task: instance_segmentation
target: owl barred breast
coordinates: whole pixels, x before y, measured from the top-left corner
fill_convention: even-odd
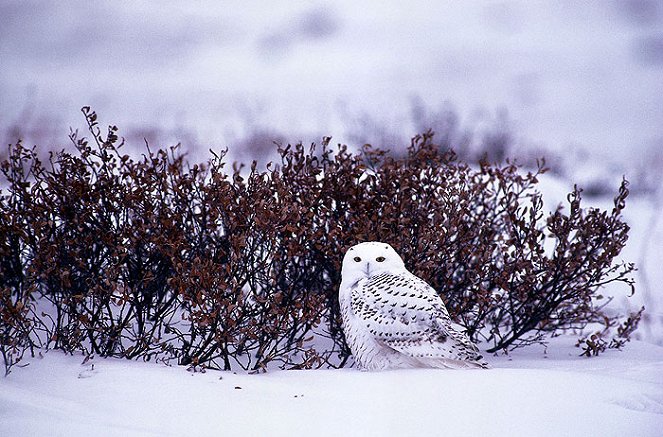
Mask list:
[[[441,298],[431,286],[407,270],[401,258],[389,244],[377,242],[365,242],[352,247],[347,251],[343,260],[342,275],[339,296],[344,333],[348,344],[358,365],[365,370],[378,370],[398,368],[484,368],[489,367],[475,346],[460,326],[453,323]]]

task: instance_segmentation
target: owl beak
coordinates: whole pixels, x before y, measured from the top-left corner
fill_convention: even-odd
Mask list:
[[[368,263],[366,263],[366,266],[365,271],[366,277],[370,277],[370,264]]]

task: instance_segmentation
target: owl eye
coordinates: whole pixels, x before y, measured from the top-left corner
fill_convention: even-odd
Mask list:
[[[359,257],[354,257],[354,261],[356,262],[360,262],[361,260],[361,258]]]
[[[381,256],[379,257],[377,257],[376,260],[377,262],[381,262],[385,261],[385,258]]]

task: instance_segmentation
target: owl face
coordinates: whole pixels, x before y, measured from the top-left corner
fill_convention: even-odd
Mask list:
[[[342,271],[343,280],[351,283],[355,283],[364,278],[368,278],[374,275],[385,272],[394,273],[405,269],[403,260],[389,244],[378,242],[365,242],[351,247],[346,253],[343,260]]]

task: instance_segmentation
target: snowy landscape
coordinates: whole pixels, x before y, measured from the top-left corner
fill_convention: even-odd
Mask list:
[[[277,9],[253,1],[221,6],[211,0],[188,6],[168,1],[157,12],[149,1],[121,2],[116,6],[89,6],[87,2],[49,3],[9,1],[0,3],[0,138],[5,145],[20,137],[35,145],[67,148],[69,127],[84,126],[79,108],[90,104],[107,123],[117,124],[133,145],[183,143],[194,162],[208,158],[207,150],[229,147],[231,156],[246,160],[262,150],[269,157],[272,140],[311,143],[326,135],[355,148],[368,141],[387,147],[406,143],[418,130],[444,126],[440,118],[449,108],[478,137],[496,126],[510,133],[510,153],[527,158],[544,154],[556,171],[542,177],[539,187],[548,212],[563,204],[575,183],[596,193],[583,198],[584,205],[609,210],[623,175],[634,183],[623,215],[630,228],[628,243],[617,259],[636,263],[634,296],[626,286],[610,286],[602,293],[613,298],[609,309],[622,315],[646,308],[639,328],[622,350],[611,349],[594,358],[581,357],[578,331],[550,339],[548,346],[537,345],[502,354],[485,354],[491,370],[443,370],[427,369],[362,372],[355,368],[248,373],[196,369],[160,363],[68,355],[58,350],[43,351],[17,365],[0,382],[0,435],[27,436],[309,435],[600,436],[657,436],[663,428],[663,181],[663,83],[660,79],[663,68],[663,5],[655,0],[575,2],[426,2],[410,7],[395,0],[360,6],[352,2],[290,2]],[[242,149],[253,141],[264,142],[268,148]]]
[[[184,368],[112,359],[95,359],[82,365],[80,356],[69,357],[53,351],[0,382],[0,430],[3,435],[28,436],[81,436],[85,435],[126,436],[235,435],[260,436],[323,435],[400,436],[407,435],[508,436],[657,436],[663,424],[663,347],[634,341],[623,352],[613,351],[595,359],[579,358],[577,349],[569,346],[574,338],[559,338],[549,347],[547,354],[535,347],[506,356],[490,357],[491,370],[402,370],[379,372],[361,372],[354,369],[274,372],[257,375],[236,374],[228,372],[189,373]]]
[[[490,370],[455,370],[419,369],[363,372],[355,368],[290,371],[273,370],[263,375],[220,371],[192,372],[184,366],[101,358],[86,360],[79,354],[68,356],[59,351],[48,351],[13,368],[10,375],[0,380],[0,434],[20,436],[47,435],[58,436],[91,435],[143,436],[196,434],[201,435],[330,435],[347,434],[373,436],[397,435],[578,436],[656,436],[663,425],[663,299],[657,284],[663,281],[659,248],[663,243],[663,226],[648,203],[635,198],[625,211],[634,232],[623,254],[625,260],[645,261],[635,280],[650,284],[650,288],[638,287],[635,295],[629,299],[627,286],[605,290],[615,298],[610,306],[623,314],[645,305],[647,311],[635,338],[622,350],[610,350],[594,358],[581,357],[581,349],[574,346],[579,335],[570,334],[552,339],[547,347],[535,346],[515,350],[509,354],[487,355]],[[549,208],[562,201],[568,188],[563,181],[545,177],[541,186]],[[595,200],[597,207],[608,208],[611,199]]]

